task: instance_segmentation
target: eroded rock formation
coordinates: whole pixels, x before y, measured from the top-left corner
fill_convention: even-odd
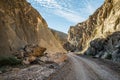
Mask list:
[[[115,32],[120,33],[116,31],[120,31],[120,0],[105,0],[104,4],[99,8],[95,11],[95,13],[89,17],[89,19],[81,23],[79,23],[75,26],[71,26],[69,30],[68,38],[68,42],[75,47],[74,51],[81,51],[82,53],[86,51],[88,49],[89,45],[92,40],[96,40],[94,41],[95,45],[93,45],[99,47],[99,49],[102,49],[104,45],[103,45],[104,40],[102,39],[108,39],[108,36],[110,35],[114,37],[115,35],[111,35]],[[112,44],[108,42],[109,45],[114,48],[113,44],[115,45],[119,44],[120,38],[116,37],[115,38],[115,39],[110,41],[112,41]],[[98,43],[100,42],[100,43],[98,46],[97,43]],[[115,36],[119,36],[119,34],[118,34]],[[96,51],[95,53],[97,54]],[[106,40],[108,41],[110,40]],[[98,38],[100,39],[97,39]],[[101,45],[103,46],[100,46]]]
[[[31,44],[36,45],[40,45],[38,46],[46,48],[48,53],[54,53],[59,52],[64,53],[65,51],[62,47],[60,43],[55,38],[51,31],[49,30],[46,22],[42,17],[30,4],[25,1],[27,0],[0,0],[0,43],[0,56],[9,56],[17,50],[18,50],[25,47],[27,45]]]

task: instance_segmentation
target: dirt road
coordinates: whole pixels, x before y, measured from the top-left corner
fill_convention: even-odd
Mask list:
[[[59,76],[56,76],[49,80],[120,80],[120,74],[119,74],[115,71],[109,68],[108,66],[99,64],[99,63],[93,60],[78,56],[72,53],[69,53],[68,55],[70,64],[68,64],[61,70],[56,74]]]
[[[88,59],[77,56],[71,53],[68,54],[68,55],[71,61],[72,62],[73,62],[72,66],[73,64],[73,70],[75,71],[76,79],[77,80],[120,80],[120,75],[116,74],[115,72],[103,65],[100,65],[96,63],[95,62]]]

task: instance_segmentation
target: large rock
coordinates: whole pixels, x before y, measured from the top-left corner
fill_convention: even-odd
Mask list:
[[[115,32],[118,31],[120,31],[120,7],[119,3],[120,5],[120,0],[105,0],[104,4],[99,8],[95,11],[95,13],[89,17],[90,18],[85,21],[81,23],[76,24],[78,25],[72,26],[70,27],[68,35],[68,41],[72,46],[73,44],[75,48],[76,47],[77,52],[78,50],[82,52],[87,51],[85,50],[89,47],[89,43],[93,40],[97,38],[105,38],[109,35],[110,35]]]
[[[108,37],[104,39],[100,38],[102,39],[99,38],[92,41],[91,42],[90,46],[85,53],[87,55],[95,56],[101,58],[110,59],[114,61],[120,62],[120,31],[114,33],[113,34],[108,36]]]
[[[21,59],[24,65],[25,64],[29,64],[33,62],[37,62],[35,61],[39,62],[38,61],[37,59],[40,57],[44,56],[45,54],[46,48],[41,47],[37,45],[32,46],[34,45],[27,45],[22,49],[21,49],[16,52],[12,54],[19,59]]]
[[[17,50],[18,50],[25,47],[25,45],[32,44],[39,45],[39,46],[47,48],[47,52],[49,53],[54,52],[54,53],[59,52],[65,52],[65,50],[64,50],[59,42],[60,41],[57,41],[51,31],[49,30],[46,22],[42,17],[30,4],[25,1],[27,0],[0,0],[0,43],[0,56],[9,56]],[[37,51],[36,49],[35,51]]]
[[[38,57],[43,55],[43,54],[46,50],[46,48],[42,47],[36,45],[36,46],[27,45],[27,47],[26,45],[24,49],[27,55],[28,54],[29,56],[33,56]]]

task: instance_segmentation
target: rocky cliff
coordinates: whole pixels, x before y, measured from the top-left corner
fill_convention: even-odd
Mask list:
[[[55,37],[61,44],[63,47],[64,45],[67,41],[67,34],[53,29],[51,29],[51,31]]]
[[[108,52],[113,53],[114,50],[116,45],[120,44],[119,41],[120,43],[120,37],[119,33],[120,29],[120,0],[105,0],[104,4],[99,8],[97,9],[93,15],[92,15],[88,17],[90,18],[85,21],[81,23],[76,24],[78,25],[72,26],[70,27],[68,37],[68,41],[72,46],[74,49],[74,51],[81,51],[82,53],[86,51],[89,48],[87,47],[91,47],[91,45],[89,45],[91,41],[93,42],[95,42],[91,40],[95,40],[96,41],[94,45],[98,45],[96,44],[99,40],[100,44],[97,46],[103,45],[100,43],[105,43],[103,42],[107,41],[106,44],[108,46],[104,47],[106,46],[103,47],[99,50],[97,50],[98,52],[104,48],[104,52]],[[101,40],[99,39],[105,39],[105,41]],[[96,50],[95,47],[94,50]],[[112,51],[109,50],[112,49]],[[106,53],[102,53],[104,54]],[[110,36],[112,37],[109,37]],[[114,37],[115,36],[117,37]]]
[[[9,56],[17,50],[21,49],[22,48],[26,45],[30,44],[35,45],[39,45],[39,46],[47,48],[47,52],[50,53],[62,52],[62,53],[66,51],[64,50],[59,42],[60,41],[57,41],[51,31],[49,30],[46,22],[38,12],[25,0],[0,0],[0,43],[0,56]]]

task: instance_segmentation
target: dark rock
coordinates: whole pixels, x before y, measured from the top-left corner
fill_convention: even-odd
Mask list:
[[[54,65],[50,65],[49,68],[54,69],[56,67]]]
[[[47,66],[48,68],[53,69],[57,69],[59,66],[60,65],[54,62],[52,62],[48,64],[51,64]]]
[[[120,49],[118,49],[114,51],[112,55],[112,57],[113,61],[120,62]]]
[[[84,54],[86,55],[95,56],[97,54],[97,50],[94,49],[96,48],[90,47],[88,49]]]
[[[102,39],[98,38],[90,42],[90,46],[100,51],[104,49],[105,39]]]
[[[46,63],[39,58],[37,58],[32,62],[30,63],[33,64],[41,64],[39,65],[44,64]]]
[[[120,62],[120,31],[116,32],[110,35],[105,39],[100,38],[102,39],[98,38],[100,39],[96,39],[90,42],[90,46],[85,53],[87,55],[89,55],[101,58],[105,59],[109,59],[115,61]]]
[[[76,49],[76,47],[68,42],[67,42],[63,45],[64,49],[66,49],[68,51],[74,52]]]

